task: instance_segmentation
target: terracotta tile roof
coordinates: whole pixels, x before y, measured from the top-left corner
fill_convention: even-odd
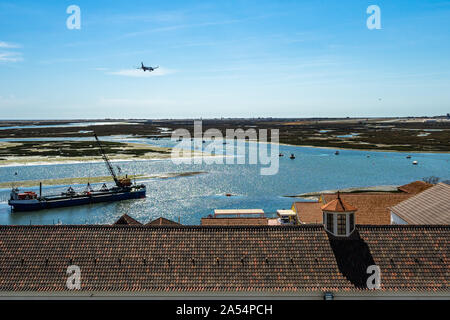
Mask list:
[[[287,227],[251,227],[151,226],[147,227],[127,226],[122,227],[77,225],[73,226],[0,226],[0,293],[16,292],[49,294],[57,292],[74,293],[66,288],[68,265],[77,265],[81,271],[81,292],[110,293],[115,296],[122,292],[135,293],[175,293],[186,295],[197,292],[212,295],[216,293],[257,292],[274,294],[331,291],[366,291],[367,266],[377,264],[381,270],[381,291],[398,292],[450,292],[449,259],[450,226],[412,226],[408,225],[374,226],[359,226],[349,238],[337,239],[330,235],[319,225],[307,225]]]
[[[128,215],[126,214],[122,215],[113,225],[141,225],[143,224],[134,219]]]
[[[440,183],[392,207],[391,211],[410,224],[450,224],[450,186],[444,183]]]
[[[321,207],[322,212],[323,211],[338,212],[350,212],[357,211],[357,208],[348,203],[341,197],[339,192],[338,191],[336,198],[328,202]]]
[[[355,214],[357,224],[378,225],[388,225],[391,223],[390,216],[390,207],[391,207],[411,197],[411,194],[401,193],[372,192],[368,193],[341,193],[340,196],[350,204],[358,209]],[[324,202],[327,203],[336,198],[336,194],[324,194],[322,197]]]
[[[180,224],[171,220],[167,219],[163,217],[160,217],[145,224],[145,226],[161,225],[170,226],[170,225],[175,226],[180,225]]]
[[[294,210],[296,211],[298,218],[301,223],[312,224],[317,223],[321,224],[323,219],[321,207],[323,203],[315,202],[295,202],[294,205]]]
[[[206,218],[202,218],[201,221],[201,225],[204,226],[249,226],[268,225],[268,218],[253,217],[239,218],[233,217],[235,218],[212,218],[208,217]]]
[[[411,194],[417,194],[433,186],[433,184],[427,183],[423,181],[414,181],[414,182],[407,184],[401,186],[397,188],[400,191]]]

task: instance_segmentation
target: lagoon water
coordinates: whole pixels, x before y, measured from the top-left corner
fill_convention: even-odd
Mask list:
[[[287,146],[280,145],[280,150],[285,156],[279,158],[279,170],[277,174],[268,176],[260,175],[261,164],[176,164],[169,160],[153,160],[114,162],[114,166],[120,166],[122,173],[152,175],[180,172],[205,172],[202,174],[162,179],[150,179],[144,182],[147,187],[147,195],[146,199],[88,205],[76,207],[29,212],[11,212],[6,202],[9,195],[10,189],[0,189],[0,224],[51,224],[60,222],[64,224],[111,224],[125,213],[144,223],[161,216],[185,224],[199,224],[201,218],[211,214],[215,208],[261,208],[272,214],[278,209],[289,209],[294,199],[283,196],[332,189],[385,185],[400,185],[432,175],[440,177],[444,180],[450,179],[450,154],[425,153],[409,153],[413,159],[406,159],[406,153],[347,150],[340,150],[340,155],[336,156],[333,149]],[[0,167],[0,182],[74,177],[107,176],[108,172],[104,163],[92,163],[16,166]],[[173,146],[177,144],[167,139],[156,140],[120,137],[111,137],[105,140],[115,141],[139,142],[159,146]],[[65,190],[69,186],[44,186],[43,190],[44,194],[54,194]],[[258,143],[248,143],[247,148],[256,148]],[[76,185],[74,189],[83,190],[85,185]],[[296,160],[288,159],[291,153],[295,154]],[[414,160],[418,161],[419,165],[411,165]],[[236,196],[226,197],[226,192]],[[28,188],[37,191],[38,188]]]

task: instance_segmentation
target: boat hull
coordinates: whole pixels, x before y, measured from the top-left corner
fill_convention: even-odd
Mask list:
[[[127,191],[87,196],[68,198],[53,199],[29,201],[14,200],[10,200],[9,204],[14,212],[21,211],[33,211],[47,209],[76,206],[104,202],[122,201],[123,200],[145,198],[146,194],[146,189],[141,189],[143,190]]]

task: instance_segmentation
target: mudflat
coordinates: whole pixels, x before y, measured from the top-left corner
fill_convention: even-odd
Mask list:
[[[227,129],[236,129],[240,128],[244,130],[279,129],[279,142],[284,144],[305,146],[350,149],[412,152],[450,152],[450,118],[443,116],[431,118],[320,118],[294,119],[290,118],[226,119],[202,119],[202,126],[203,131],[213,128],[220,130],[225,137]],[[95,120],[96,124],[65,127],[33,127],[17,129],[9,129],[5,126],[54,125],[56,122],[42,121],[16,121],[0,122],[0,126],[4,126],[0,132],[0,138],[27,138],[64,137],[91,137],[94,131],[99,136],[124,135],[145,138],[171,138],[171,132],[176,129],[188,129],[193,135],[194,127],[194,121],[190,119],[180,120],[121,120],[114,119],[115,124],[110,124],[105,120]],[[110,145],[111,154],[119,154],[121,149]],[[77,123],[88,123],[94,120],[76,120]],[[129,150],[130,154],[142,153],[145,151]]]

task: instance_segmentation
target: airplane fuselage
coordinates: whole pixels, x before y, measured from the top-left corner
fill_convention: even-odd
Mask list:
[[[139,69],[143,70],[145,73],[145,71],[149,71],[149,72],[153,71],[160,66],[154,67],[147,67],[142,64],[144,63],[141,63],[141,67]]]

